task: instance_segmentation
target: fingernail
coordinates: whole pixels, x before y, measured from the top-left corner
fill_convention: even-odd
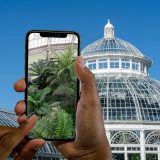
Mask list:
[[[37,151],[41,148],[38,146],[39,147],[35,147],[34,150]]]
[[[37,147],[36,145],[34,149],[36,150],[36,151],[40,149],[41,147],[41,145],[37,145]]]
[[[82,56],[79,56],[78,59],[82,67],[86,67],[84,59],[83,60]]]
[[[42,139],[38,142],[42,141],[40,142],[42,143],[35,146],[35,150],[37,150],[41,148],[45,143],[45,140]]]
[[[43,146],[38,145],[40,146],[35,147],[35,151],[37,151]]]

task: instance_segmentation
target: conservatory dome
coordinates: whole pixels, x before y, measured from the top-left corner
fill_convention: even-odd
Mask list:
[[[104,36],[103,38],[92,43],[83,49],[81,53],[84,58],[86,64],[89,69],[95,74],[97,87],[102,106],[103,114],[104,121],[109,122],[115,122],[122,121],[120,122],[143,123],[153,122],[160,123],[160,99],[159,101],[160,93],[160,82],[151,78],[148,71],[151,65],[151,60],[141,53],[136,47],[129,43],[114,36],[114,26],[108,21],[104,28]]]
[[[144,57],[144,56],[136,47],[131,44],[130,43],[118,38],[114,37],[110,38],[103,38],[96,41],[90,44],[85,48],[84,48],[82,53],[83,55],[87,55],[90,54],[88,55],[105,54],[120,54],[131,55],[135,56]]]
[[[153,123],[159,123],[160,121],[160,99],[159,101],[160,93],[160,82],[153,79],[149,77],[124,75],[119,76],[115,75],[108,74],[106,75],[96,75],[96,80],[97,88],[102,106],[103,114],[104,121],[109,122],[121,121],[122,122],[130,122],[143,123],[148,122]]]
[[[114,28],[112,24],[111,25],[110,20],[107,21],[109,22],[105,25],[104,30],[104,37],[98,40],[93,42],[87,46],[82,50],[81,54],[85,56],[102,55],[123,55],[130,56],[141,57],[147,59],[149,62],[150,60],[150,59],[144,56],[135,46],[130,43],[126,41],[121,39],[114,36]]]

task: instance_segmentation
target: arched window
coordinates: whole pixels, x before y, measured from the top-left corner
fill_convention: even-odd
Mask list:
[[[148,135],[146,138],[146,139],[145,143],[148,144],[156,144],[160,145],[160,132],[159,132],[155,131],[157,132],[152,132],[149,134]]]
[[[139,138],[137,134],[131,131],[120,131],[116,133],[112,136],[111,140],[111,144],[140,144],[140,142]]]

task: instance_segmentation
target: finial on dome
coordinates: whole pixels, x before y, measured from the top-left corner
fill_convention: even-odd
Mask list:
[[[110,19],[108,19],[108,23],[105,25],[104,30],[104,38],[110,38],[114,37],[114,28],[112,24],[110,23]]]

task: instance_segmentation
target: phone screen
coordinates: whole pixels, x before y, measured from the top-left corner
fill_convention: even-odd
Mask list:
[[[27,34],[26,43],[26,76],[27,88],[25,93],[26,105],[26,113],[28,117],[34,114],[38,116],[38,121],[27,137],[32,138],[42,138],[47,140],[56,139],[73,139],[75,136],[75,125],[76,107],[79,95],[78,94],[79,83],[75,74],[74,69],[74,64],[75,58],[79,52],[79,38],[78,34],[74,32],[48,31],[32,31]]]

